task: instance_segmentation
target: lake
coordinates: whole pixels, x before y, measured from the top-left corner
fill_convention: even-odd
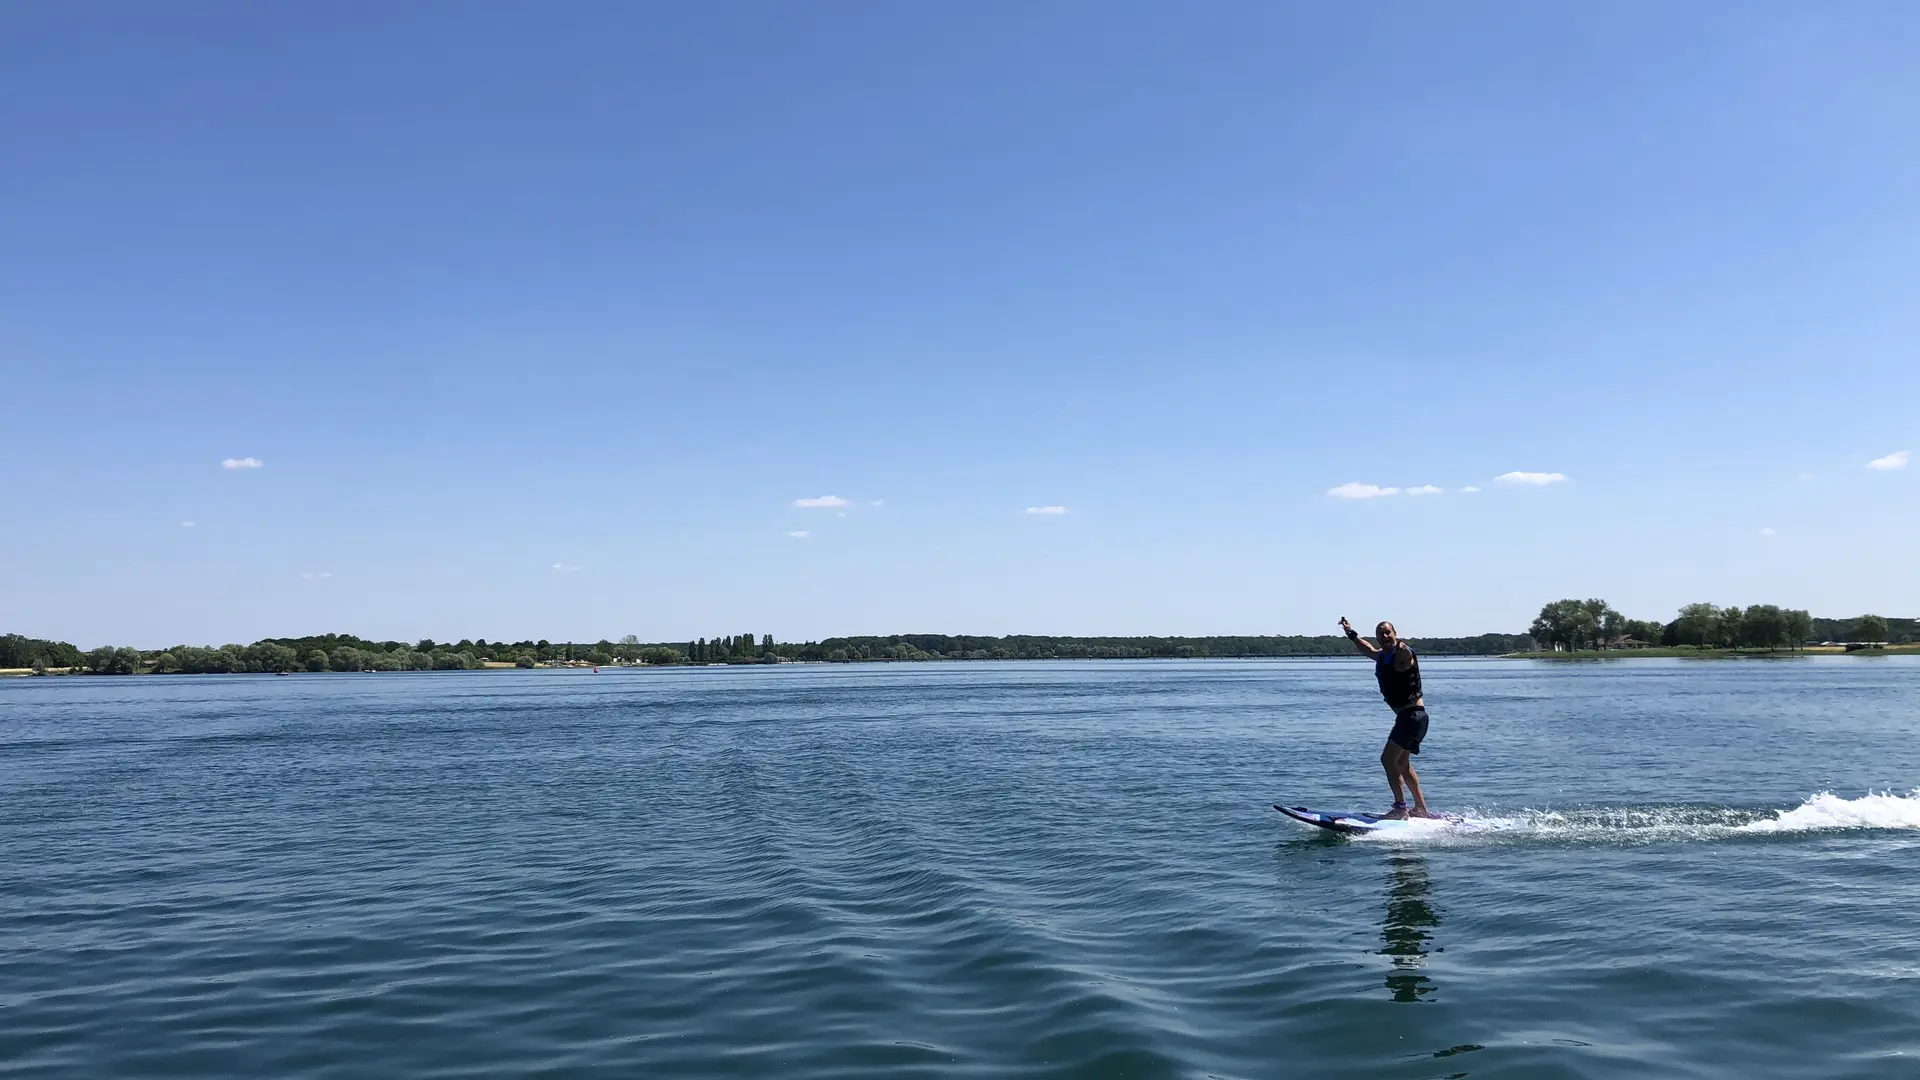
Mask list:
[[[0,1073],[30,1077],[1346,1077],[1920,1077],[1920,657],[1825,657],[1724,662],[1645,660],[1592,663],[1425,660],[1431,732],[1417,763],[1433,807],[1463,814],[1475,831],[1412,842],[1337,838],[1282,819],[1273,801],[1381,810],[1390,799],[1376,759],[1390,722],[1364,661],[1123,662],[0,680]]]

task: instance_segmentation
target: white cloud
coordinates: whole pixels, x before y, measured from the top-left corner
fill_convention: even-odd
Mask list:
[[[1554,483],[1566,481],[1568,477],[1560,473],[1513,471],[1496,477],[1496,482],[1513,485],[1545,486]]]
[[[873,500],[870,504],[875,507],[880,507],[884,505],[884,500]]]
[[[329,572],[304,572],[299,575],[303,579],[310,580],[331,578],[333,575]]]
[[[1330,489],[1325,493],[1332,497],[1347,499],[1364,499],[1396,495],[1400,490],[1396,487],[1383,487],[1355,482],[1349,482]]]
[[[193,528],[196,524],[194,521],[188,520],[179,522],[180,527],[185,528]]]
[[[576,572],[582,569],[578,566],[557,562],[552,565],[552,569],[557,572],[566,573]]]
[[[789,537],[802,540],[807,539],[810,535],[809,530],[797,530],[786,533]]]
[[[792,505],[803,508],[840,508],[850,505],[849,500],[835,495],[826,495],[818,497],[795,499]]]
[[[1460,493],[1467,494],[1478,493],[1482,490],[1478,487],[1469,485],[1460,489]]]
[[[1764,527],[1759,530],[1759,535],[1766,537],[1770,537],[1776,535],[1775,530],[1771,527]]]
[[[1024,512],[1030,515],[1039,515],[1056,516],[1068,514],[1068,509],[1063,506],[1054,505],[1050,506],[1037,506],[1027,507]]]
[[[260,459],[251,456],[244,458],[231,458],[223,459],[221,463],[222,468],[229,470],[258,469],[264,467],[264,462]]]
[[[1423,486],[1406,489],[1405,494],[1412,496],[1417,496],[1439,494],[1443,493],[1443,489],[1437,486],[1431,485],[1421,485]]]
[[[1884,471],[1896,470],[1905,468],[1909,464],[1910,451],[1901,450],[1873,460],[1867,463],[1868,468]]]

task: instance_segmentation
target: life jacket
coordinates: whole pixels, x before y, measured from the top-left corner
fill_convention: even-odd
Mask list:
[[[1422,699],[1422,684],[1417,655],[1413,657],[1413,663],[1404,671],[1396,671],[1392,663],[1398,647],[1392,650],[1383,650],[1376,655],[1376,679],[1386,703],[1398,714],[1412,707]],[[1409,645],[1408,652],[1413,653]]]

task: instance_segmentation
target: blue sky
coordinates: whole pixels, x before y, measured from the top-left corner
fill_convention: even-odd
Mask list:
[[[91,644],[237,640],[330,630],[397,638],[680,639],[726,633],[1295,633],[1393,617],[1410,636],[1522,629],[1546,599],[1598,595],[1643,618],[1695,601],[1792,604],[1825,615],[1920,612],[1920,486],[1898,452],[1919,449],[1920,6],[1685,4],[112,4],[10,5],[0,23],[0,629]]]

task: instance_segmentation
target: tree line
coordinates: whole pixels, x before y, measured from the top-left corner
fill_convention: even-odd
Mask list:
[[[0,668],[73,669],[94,674],[195,674],[460,670],[507,662],[525,668],[547,665],[636,663],[649,665],[896,661],[1199,658],[1239,658],[1349,655],[1353,649],[1343,636],[1071,637],[1036,635],[987,636],[920,634],[838,637],[806,642],[777,642],[771,634],[723,635],[677,643],[644,643],[631,634],[617,642],[555,643],[544,639],[507,642],[467,639],[452,643],[375,641],[343,633],[214,646],[176,645],[158,649],[104,646],[83,652],[70,644],[8,635],[0,639]],[[1431,655],[1497,655],[1530,647],[1524,635],[1487,634],[1470,637],[1420,639],[1419,648]]]
[[[1680,608],[1675,619],[1666,622],[1629,619],[1602,599],[1564,599],[1546,603],[1528,630],[1537,647],[1553,651],[1599,650],[1653,645],[1713,649],[1761,648],[1774,650],[1823,641],[1903,643],[1914,639],[1914,619],[1887,619],[1877,615],[1864,615],[1852,620],[1816,619],[1808,611],[1765,604],[1720,607],[1710,603],[1691,603]]]
[[[783,658],[833,662],[879,660],[1145,659],[1164,658],[1267,658],[1353,655],[1353,647],[1343,635],[1164,637],[1078,637],[1035,635],[985,636],[910,634],[902,635],[843,637],[776,647]],[[1415,639],[1416,646],[1426,655],[1498,655],[1528,648],[1526,635],[1486,634],[1477,636]]]
[[[68,643],[8,634],[0,637],[0,668],[81,671],[97,674],[192,674],[464,670],[507,662],[522,668],[570,664],[760,664],[801,661],[820,662],[1314,657],[1352,655],[1352,646],[1340,635],[1164,637],[990,636],[918,634],[835,637],[817,641],[777,642],[771,634],[722,635],[670,643],[643,643],[635,635],[589,643],[537,641],[377,641],[344,634],[262,639],[249,645],[198,646],[182,644],[160,649],[103,646],[84,652]],[[1709,648],[1795,648],[1811,640],[1905,643],[1920,635],[1916,620],[1869,615],[1847,620],[1814,618],[1805,611],[1766,605],[1720,607],[1705,603],[1685,605],[1669,622],[1630,619],[1601,599],[1563,599],[1546,604],[1526,633],[1411,639],[1424,655],[1489,656],[1540,649],[1569,651],[1629,647],[1639,644]]]

